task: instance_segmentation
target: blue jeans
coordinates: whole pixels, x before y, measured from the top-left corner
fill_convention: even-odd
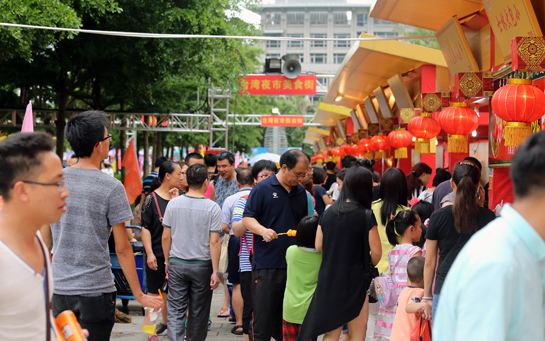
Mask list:
[[[435,318],[435,315],[437,308],[438,303],[440,295],[438,294],[434,294],[433,296],[432,313],[432,320],[436,319]]]

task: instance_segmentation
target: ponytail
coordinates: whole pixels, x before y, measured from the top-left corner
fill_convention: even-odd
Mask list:
[[[477,229],[477,219],[479,212],[479,207],[476,201],[476,191],[479,190],[475,187],[479,184],[481,174],[478,168],[472,164],[464,162],[457,165],[454,170],[452,178],[457,187],[455,195],[455,199],[453,207],[454,222],[457,232],[463,234],[473,234]]]
[[[414,211],[410,210],[401,210],[396,216],[389,220],[386,226],[386,233],[388,240],[391,245],[395,246],[399,244],[399,237],[403,235],[408,228],[415,225],[418,219],[417,215]]]

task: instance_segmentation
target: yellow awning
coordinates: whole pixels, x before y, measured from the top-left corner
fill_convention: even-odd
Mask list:
[[[322,129],[314,127],[309,127],[307,130],[303,143],[305,143],[313,145],[319,140],[323,137],[328,136],[330,134],[329,130]]]
[[[450,0],[446,1],[428,0],[375,0],[370,11],[370,17],[427,29],[438,31],[452,16],[456,15],[461,18],[484,9],[482,0]]]
[[[325,126],[334,126],[338,120],[350,117],[351,115],[352,108],[321,102],[319,105],[314,117],[313,122],[318,123]]]
[[[326,95],[324,102],[331,103],[349,108],[355,108],[357,104],[361,104],[367,96],[373,95],[374,90],[381,86],[388,86],[388,79],[397,74],[402,74],[427,64],[435,65],[446,68],[447,64],[441,51],[403,42],[391,40],[383,41],[362,41],[358,44],[353,45],[340,67]],[[328,120],[326,124],[318,121],[315,117],[314,121],[329,126],[336,124]],[[362,32],[361,38],[376,37]],[[343,98],[335,103],[335,99],[340,94]]]

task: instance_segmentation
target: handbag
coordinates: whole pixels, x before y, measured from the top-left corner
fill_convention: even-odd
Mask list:
[[[428,320],[420,318],[418,322],[416,324],[410,336],[410,341],[431,341],[432,339],[432,322]]]
[[[219,262],[218,273],[227,273],[228,271],[228,247],[230,236],[231,235],[226,234],[222,242],[221,247],[220,259]]]

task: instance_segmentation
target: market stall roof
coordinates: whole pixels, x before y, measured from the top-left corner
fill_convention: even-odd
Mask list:
[[[333,126],[340,120],[351,116],[352,108],[331,104],[326,103],[322,102],[319,105],[314,117],[313,122],[318,123],[325,126]],[[326,134],[329,135],[329,132]]]
[[[446,68],[447,64],[441,51],[403,42],[392,40],[383,40],[379,41],[362,41],[353,45],[340,67],[332,83],[324,100],[325,103],[334,103],[349,108],[355,108],[357,104],[361,104],[367,96],[373,95],[374,90],[381,86],[388,86],[388,79],[397,74],[402,74],[413,70],[425,64],[435,65]],[[377,38],[373,35],[362,33],[361,38]],[[334,100],[339,96],[343,97],[338,101]],[[329,122],[329,126],[336,124]],[[314,118],[315,122],[322,123]]]
[[[484,8],[482,0],[451,0],[447,1],[427,0],[375,0],[370,12],[370,17],[423,28],[438,31],[452,16],[457,15],[459,19],[481,10]]]
[[[329,130],[322,129],[314,127],[309,127],[306,133],[305,138],[303,142],[312,145],[322,138],[322,137],[329,136],[330,133]]]

